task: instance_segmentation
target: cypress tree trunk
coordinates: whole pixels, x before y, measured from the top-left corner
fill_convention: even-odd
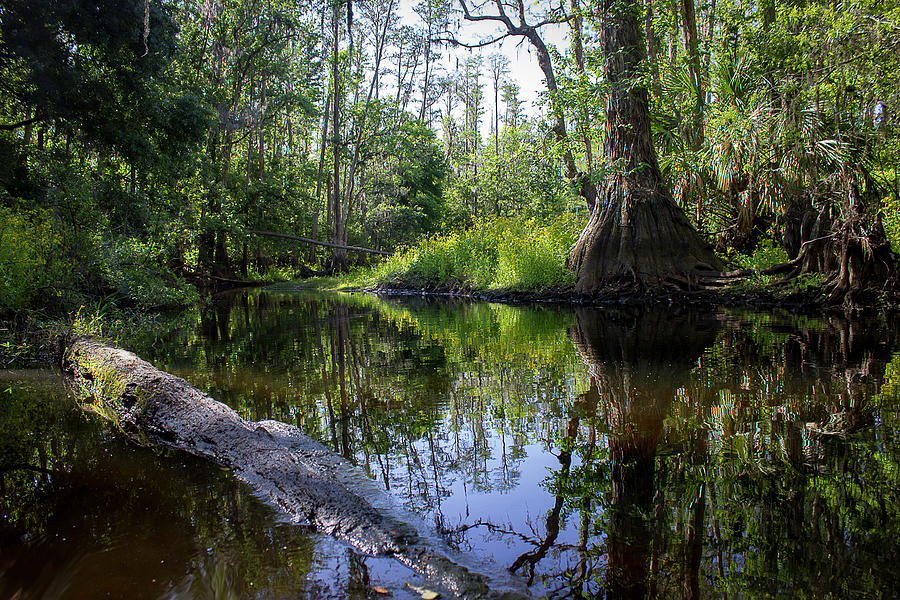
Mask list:
[[[604,158],[613,173],[600,188],[588,221],[569,258],[569,266],[578,276],[576,291],[582,293],[596,292],[609,283],[626,281],[640,286],[676,285],[689,288],[695,284],[698,275],[721,270],[722,265],[711,249],[691,225],[663,184],[651,135],[647,88],[641,84],[640,66],[645,54],[639,11],[633,5],[624,7],[612,0],[601,0],[600,29],[604,58],[604,73],[610,89],[607,98],[604,149]]]

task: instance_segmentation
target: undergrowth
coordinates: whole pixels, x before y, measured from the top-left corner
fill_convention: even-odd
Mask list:
[[[786,262],[790,259],[783,247],[772,239],[763,239],[751,254],[734,253],[728,257],[729,261],[742,268],[761,270]],[[793,277],[786,282],[783,274],[768,275],[760,273],[756,273],[741,282],[740,286],[748,288],[758,288],[770,286],[777,284],[786,284],[790,290],[801,291],[820,288],[824,282],[826,276],[821,273],[806,273]]]
[[[783,247],[771,239],[762,239],[752,253],[748,254],[736,252],[726,258],[740,268],[761,270],[788,261],[788,256]],[[758,272],[741,282],[743,286],[752,287],[764,287],[777,281],[782,277],[778,275],[765,275]]]
[[[356,273],[349,278],[350,285],[369,287],[381,284],[442,286],[469,291],[506,289],[513,290],[536,290],[574,285],[574,274],[565,267],[566,259],[581,227],[570,214],[548,219],[526,219],[500,218],[479,220],[469,229],[442,232],[409,248],[403,249],[379,264]]]

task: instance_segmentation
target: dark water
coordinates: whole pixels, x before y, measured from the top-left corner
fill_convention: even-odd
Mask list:
[[[646,311],[555,311],[479,304],[383,300],[370,297],[259,293],[233,295],[126,344],[156,364],[186,378],[251,419],[273,418],[293,423],[350,459],[440,530],[451,545],[487,557],[529,579],[536,594],[551,597],[894,597],[900,587],[900,449],[897,442],[900,355],[895,355],[895,328],[883,320],[863,322],[782,316]],[[420,583],[414,574],[388,560],[365,557],[322,535],[285,525],[221,470],[186,456],[131,446],[99,421],[72,410],[50,379],[13,374],[1,387],[0,445],[0,599],[65,597],[230,598],[375,597],[374,585],[411,599],[404,582]]]

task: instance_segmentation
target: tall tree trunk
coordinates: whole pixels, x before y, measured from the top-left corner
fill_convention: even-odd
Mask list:
[[[344,245],[344,224],[341,208],[340,181],[340,104],[339,41],[340,5],[335,3],[333,11],[333,26],[332,73],[334,89],[334,98],[332,114],[333,118],[333,164],[332,211],[333,221],[332,240],[334,244]],[[347,266],[346,251],[336,247],[333,251],[331,269],[337,272],[345,271]]]
[[[425,3],[426,14],[424,19],[427,26],[425,44],[424,69],[424,73],[422,93],[422,103],[420,108],[419,121],[424,123],[427,109],[429,105],[428,97],[431,73],[432,52],[433,20],[433,0],[426,0]]]
[[[24,127],[23,138],[23,155],[27,157],[30,151],[31,141],[34,123],[32,120],[32,110],[28,109],[25,114],[26,123]]]
[[[682,18],[681,22],[689,75],[696,92],[696,98],[692,113],[692,120],[689,139],[691,149],[696,151],[701,148],[704,137],[704,122],[703,118],[705,95],[701,73],[701,60],[700,56],[696,14],[694,0],[681,0]]]
[[[716,39],[715,31],[716,27],[716,18],[717,0],[710,0],[706,10],[707,24],[706,26],[704,47],[705,55],[703,62],[703,67],[702,76],[709,86],[711,81],[711,64],[713,53],[713,43]]]
[[[265,134],[266,136],[264,121],[267,99],[267,81],[264,75],[261,82],[260,99],[260,110],[258,128],[258,171],[257,178],[260,182],[264,180],[265,176]]]
[[[658,98],[662,95],[662,88],[660,79],[659,58],[660,42],[655,30],[654,21],[653,0],[646,0],[645,20],[644,24],[645,30],[645,40],[648,59],[648,65],[650,69],[652,90],[655,97]]]
[[[329,124],[330,110],[332,102],[331,96],[327,95],[323,119],[322,131],[320,145],[320,151],[314,209],[313,213],[311,239],[317,239],[318,233],[318,221],[321,204],[321,196],[327,139]],[[308,257],[308,261],[312,266],[315,262],[315,246],[311,245],[309,249]],[[330,208],[326,211],[330,217]],[[328,201],[328,195],[326,195],[326,204]]]
[[[494,125],[493,132],[494,136],[495,154],[498,164],[499,169],[499,155],[500,157],[499,148],[499,77],[494,79]]]
[[[600,35],[604,59],[604,74],[609,87],[606,105],[605,136],[603,150],[606,163],[619,169],[606,182],[598,197],[587,224],[569,257],[568,266],[577,273],[576,292],[595,293],[609,283],[626,281],[639,287],[677,284],[681,287],[692,287],[701,273],[721,270],[722,263],[690,224],[663,183],[651,134],[647,90],[641,82],[641,64],[644,57],[644,45],[638,16],[641,12],[612,0],[601,0]]]
[[[362,111],[361,119],[355,123],[356,136],[352,158],[346,181],[345,189],[346,203],[345,201],[344,220],[346,226],[354,207],[355,186],[361,150],[368,126],[369,106],[373,97],[376,82],[374,78],[370,83],[365,102],[366,110]],[[394,2],[391,0],[388,5],[384,20],[384,27],[380,34],[376,31],[377,36],[374,68],[376,72],[380,70],[382,56],[394,9]],[[346,232],[342,243],[346,244]]]
[[[578,0],[571,0],[571,6],[574,16],[571,22],[572,36],[572,45],[575,58],[576,70],[581,84],[586,83],[585,67],[583,45],[583,20]],[[578,127],[585,149],[585,155],[586,173],[590,174],[593,168],[592,144],[590,132],[590,121],[586,104],[579,101],[578,112]]]

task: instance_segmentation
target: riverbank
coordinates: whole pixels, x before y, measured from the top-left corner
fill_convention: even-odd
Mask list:
[[[813,286],[747,286],[683,291],[663,288],[649,289],[637,292],[630,286],[612,286],[599,293],[591,295],[575,294],[573,286],[526,289],[522,288],[474,290],[452,284],[433,284],[421,281],[396,281],[374,285],[359,285],[359,278],[351,275],[347,278],[337,277],[317,278],[281,283],[265,288],[275,291],[303,291],[359,293],[371,293],[382,296],[421,296],[439,298],[460,298],[513,305],[537,305],[567,307],[591,306],[600,307],[629,306],[629,307],[740,308],[764,311],[782,310],[797,314],[826,314],[843,313],[866,314],[898,309],[898,302],[872,296],[868,303],[846,308],[839,302],[830,302],[820,289]]]
[[[367,291],[381,294],[459,297],[512,304],[532,303],[583,306],[621,306],[744,307],[759,310],[783,309],[799,313],[834,312],[853,313],[892,310],[900,306],[900,295],[887,282],[883,289],[864,288],[862,282],[851,280],[844,287],[824,273],[802,273],[802,265],[791,260],[785,250],[775,241],[764,239],[748,254],[733,252],[719,256],[728,272],[710,273],[691,281],[674,278],[671,282],[657,284],[640,283],[638,279],[614,280],[590,294],[576,292],[576,276],[566,265],[577,226],[564,218],[516,220],[498,219],[478,221],[468,229],[443,232],[397,252],[377,264],[360,268],[338,277],[317,278],[277,285],[272,289],[306,289],[340,291]]]
[[[685,291],[668,288],[637,290],[632,286],[611,286],[594,295],[576,294],[572,285],[531,288],[527,287],[474,289],[457,281],[438,283],[412,278],[399,278],[377,282],[372,280],[371,270],[342,276],[316,277],[256,286],[266,290],[289,292],[294,291],[352,293],[370,293],[382,296],[408,296],[464,299],[513,305],[536,305],[565,308],[582,307],[612,307],[709,309],[732,308],[765,311],[779,310],[801,315],[834,314],[871,314],[895,312],[900,306],[897,299],[884,294],[873,293],[857,296],[855,305],[846,306],[839,300],[829,299],[819,287],[803,280],[764,285],[739,284],[721,288]],[[114,340],[135,335],[139,331],[153,331],[180,311],[174,310],[164,312],[117,308],[113,305],[98,302],[90,306],[83,306],[73,313],[50,316],[39,311],[19,311],[0,319],[0,369],[52,365],[59,355],[58,339],[75,335],[89,335],[108,340]]]

